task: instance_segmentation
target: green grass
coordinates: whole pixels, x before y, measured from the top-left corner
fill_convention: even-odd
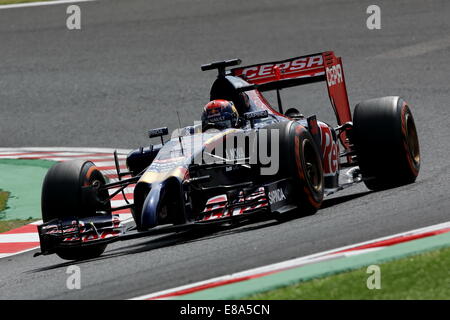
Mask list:
[[[29,219],[25,219],[25,220],[20,219],[4,221],[0,221],[0,233],[8,231],[19,227],[30,223],[37,220],[30,217]],[[6,191],[0,190],[0,213],[7,208],[7,203],[10,193]]]
[[[19,159],[0,159],[0,188],[7,190],[10,194],[6,210],[0,213],[0,221],[13,220],[17,219],[26,220],[30,217],[37,219],[41,217],[41,213],[40,206],[42,183],[48,170],[55,162],[43,160]]]
[[[35,219],[29,218],[31,219],[23,220],[16,219],[18,220],[16,220],[0,221],[0,233],[8,231],[22,226],[38,220],[39,219]]]
[[[247,299],[276,300],[319,300],[328,299],[335,300],[344,299],[348,300],[397,299],[414,299],[425,300],[450,299],[450,248],[446,248],[381,264],[381,289],[368,290],[366,283],[368,278],[371,274],[367,274],[365,268],[309,281],[248,297]]]
[[[0,212],[6,209],[7,200],[8,200],[10,194],[9,192],[3,191],[0,188]]]
[[[0,0],[0,5],[9,4],[26,3],[32,2],[45,1],[50,1],[48,0]],[[54,0],[49,0],[52,1]]]

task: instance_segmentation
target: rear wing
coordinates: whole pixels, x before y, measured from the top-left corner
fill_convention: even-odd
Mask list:
[[[321,81],[325,80],[324,62],[323,55],[319,53],[310,55],[298,57],[280,61],[264,63],[241,67],[234,68],[230,70],[230,73],[243,79],[250,83],[261,85],[260,91],[265,91],[270,90],[273,85],[274,89],[278,86],[284,87],[288,86],[288,83],[295,83],[295,81],[284,81],[284,84],[277,82],[283,80],[292,80],[296,79],[299,84]]]
[[[228,74],[239,77],[252,85],[240,89],[243,91],[257,89],[260,91],[277,90],[284,88],[324,81],[326,81],[329,98],[337,119],[339,125],[352,121],[341,58],[335,56],[333,51],[318,53],[279,61],[234,68],[230,70]],[[349,147],[344,132],[341,140],[345,147]]]

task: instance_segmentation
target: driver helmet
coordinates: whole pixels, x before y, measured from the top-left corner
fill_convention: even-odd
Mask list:
[[[231,101],[220,99],[216,99],[218,100],[213,100],[206,104],[203,110],[202,119],[202,123],[203,131],[211,128],[215,128],[221,130],[228,128],[235,128],[239,126],[239,115],[235,106],[233,102]]]

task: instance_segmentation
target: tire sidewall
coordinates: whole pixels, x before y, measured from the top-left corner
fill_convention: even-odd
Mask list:
[[[290,178],[293,183],[295,198],[300,211],[306,214],[314,213],[320,206],[323,200],[324,194],[324,186],[323,167],[318,148],[311,135],[305,127],[295,121],[285,121],[266,127],[267,130],[278,129],[279,153],[279,163],[278,178]],[[316,191],[306,176],[306,162],[304,152],[304,147],[307,143],[310,145],[315,156],[320,175],[320,189]],[[272,138],[272,133],[267,135]]]
[[[294,139],[295,169],[297,177],[297,182],[299,190],[302,195],[302,202],[306,203],[315,209],[319,208],[323,200],[324,194],[324,185],[323,166],[318,149],[312,137],[309,133],[306,128],[296,123],[292,127],[293,132],[292,135]],[[309,144],[314,150],[315,160],[319,169],[320,179],[320,187],[317,191],[313,186],[311,182],[306,176],[306,163],[305,152],[306,144]]]

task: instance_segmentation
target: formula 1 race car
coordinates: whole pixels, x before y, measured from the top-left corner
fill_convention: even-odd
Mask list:
[[[217,62],[201,66],[203,71],[217,69],[219,75],[211,87],[210,98],[214,103],[204,111],[208,113],[198,124],[175,130],[170,139],[164,142],[163,137],[169,133],[167,127],[150,130],[149,138],[161,138],[161,143],[139,148],[128,154],[126,161],[128,172],[121,172],[115,155],[118,181],[109,183],[91,161],[72,161],[57,163],[47,173],[42,188],[42,215],[44,223],[38,227],[42,254],[55,253],[64,259],[85,259],[101,255],[108,243],[137,237],[201,227],[260,216],[279,218],[288,212],[300,215],[312,214],[319,209],[324,197],[362,181],[370,190],[381,190],[414,182],[419,172],[420,158],[418,138],[412,114],[404,99],[394,96],[367,100],[357,104],[352,117],[349,105],[341,58],[335,56],[333,52],[323,52],[280,61],[239,67],[240,59]],[[317,119],[315,115],[304,117],[295,107],[283,111],[280,89],[325,81],[328,93],[337,121],[337,126],[333,127]],[[112,209],[110,199],[131,185],[134,185],[134,203]],[[115,212],[131,208],[135,224],[131,229],[125,229]],[[276,91],[278,110],[271,106],[261,92]],[[215,126],[231,120],[229,126]],[[340,175],[347,177],[346,182],[341,182]],[[226,105],[221,110],[217,105]]]

